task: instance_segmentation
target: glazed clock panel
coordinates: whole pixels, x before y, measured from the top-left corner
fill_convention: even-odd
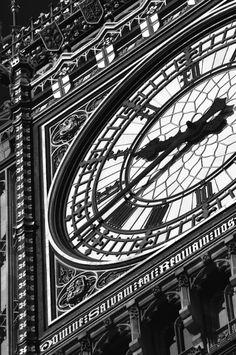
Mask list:
[[[95,138],[88,142],[85,153],[78,163],[74,177],[67,188],[68,192],[64,203],[63,220],[62,226],[68,245],[78,259],[84,262],[117,262],[142,256],[164,246],[189,231],[217,211],[234,201],[236,186],[235,180],[236,116],[234,109],[236,105],[235,23],[209,35],[197,43],[187,47],[167,64],[144,80],[144,84],[138,88],[134,88],[134,93],[123,102],[118,110],[104,120],[104,125]],[[78,139],[77,148],[80,152],[80,143]],[[93,115],[94,122],[100,118]]]
[[[81,254],[104,260],[114,257],[119,259],[123,256],[135,255],[138,251],[150,249],[163,243],[189,229],[218,208],[222,185],[231,185],[234,180],[234,154],[236,147],[236,115],[228,116],[226,125],[220,132],[212,130],[205,137],[201,137],[189,145],[177,146],[147,173],[147,169],[158,155],[158,143],[163,142],[168,149],[168,141],[177,139],[179,131],[185,131],[187,121],[198,122],[207,110],[214,106],[215,98],[227,98],[228,107],[236,105],[236,69],[215,75],[190,90],[176,101],[162,114],[158,113],[158,94],[150,101],[155,111],[150,110],[148,118],[135,113],[126,106],[117,114],[95,141],[85,159],[80,165],[75,185],[68,199],[67,212],[67,229],[70,240]],[[85,221],[92,217],[97,218],[91,226],[83,229]],[[222,112],[217,110],[210,122],[215,122]],[[123,191],[123,195],[117,201],[115,197]],[[132,183],[138,176],[138,183]]]

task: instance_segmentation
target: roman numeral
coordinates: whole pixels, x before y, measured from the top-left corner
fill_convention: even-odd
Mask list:
[[[167,204],[165,204],[165,205],[153,207],[145,226],[146,229],[150,229],[158,226],[162,224],[164,217],[168,209],[169,205]]]
[[[146,96],[142,93],[140,92],[136,98],[132,101],[127,100],[123,102],[123,107],[124,105],[125,109],[124,113],[128,115],[133,112],[134,112],[138,115],[142,116],[142,118],[148,119],[148,120],[153,118],[158,112],[160,108],[153,105],[148,102],[145,102]]]
[[[139,252],[143,252],[141,251],[144,250],[147,246],[152,245],[153,245],[153,235],[152,237],[151,233],[147,232],[145,236],[146,237],[143,237],[141,241],[136,242],[135,247],[139,249]]]
[[[97,203],[101,203],[102,202],[112,195],[120,190],[120,182],[117,180],[114,184],[106,187],[104,191],[99,191],[96,193]]]
[[[85,161],[83,161],[79,163],[79,167],[85,167],[85,166],[89,168],[92,168],[93,165],[99,162],[101,162],[105,160],[105,157],[103,156],[99,156],[101,157],[97,157],[89,159]]]
[[[121,228],[132,215],[137,208],[136,206],[132,205],[129,201],[125,201],[114,211],[111,214],[107,219],[106,222],[112,226],[112,227]]]
[[[197,207],[201,206],[202,208],[202,215],[195,220],[199,221],[206,218],[213,212],[216,210],[216,207],[210,208],[209,203],[208,204],[209,199],[213,197],[214,194],[213,191],[211,182],[210,181],[206,183],[206,184],[195,190],[196,198],[196,205]]]
[[[200,76],[200,72],[199,65],[197,62],[190,67],[184,71],[182,75],[184,86],[188,85],[195,80]]]
[[[212,185],[211,182],[207,182],[206,185],[204,185],[199,188],[195,191],[196,197],[197,206],[201,205],[209,200],[213,195]]]
[[[128,148],[125,150],[119,150],[116,152],[115,153],[112,151],[108,154],[107,158],[108,160],[113,159],[115,160],[120,157],[126,157],[130,151]]]
[[[179,61],[180,64],[184,64],[186,68],[181,74],[182,77],[181,82],[186,86],[193,82],[195,80],[200,76],[200,71],[199,62],[193,62],[193,57],[195,56],[196,52],[191,49],[191,47],[187,47],[184,52],[184,57],[180,60]]]
[[[92,250],[96,250],[97,251],[101,249],[104,245],[104,240],[103,236],[93,236],[93,238],[91,240],[89,244],[91,244],[89,248],[85,250],[84,254],[87,256],[91,254]]]
[[[72,213],[66,216],[65,221],[68,222],[74,218],[75,215],[77,218],[76,222],[77,221],[78,222],[83,219],[85,218],[85,210],[91,207],[92,205],[92,203],[86,200],[82,200],[74,206]]]
[[[230,60],[230,62],[234,62],[236,59],[236,50],[235,50]]]

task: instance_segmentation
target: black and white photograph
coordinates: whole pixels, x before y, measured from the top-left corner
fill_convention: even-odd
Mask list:
[[[0,355],[236,355],[236,0],[2,0],[0,20]]]

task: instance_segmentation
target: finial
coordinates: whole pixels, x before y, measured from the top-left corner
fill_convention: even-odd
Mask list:
[[[16,14],[18,11],[20,7],[17,3],[18,0],[11,0],[11,4],[12,20],[12,55],[16,54],[15,53],[15,51],[14,44],[15,40],[16,24]]]
[[[11,0],[11,6],[12,18],[13,22],[12,25],[14,30],[16,26],[16,14],[18,11],[20,7],[17,3],[19,1],[17,0]]]

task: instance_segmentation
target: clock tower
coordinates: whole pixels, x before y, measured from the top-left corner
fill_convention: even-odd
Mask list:
[[[62,0],[26,27],[17,28],[3,40],[0,66],[1,82],[9,87],[10,99],[2,104],[0,115],[0,218],[1,313],[0,354],[91,355],[143,355],[236,354],[236,148],[236,5],[234,0],[92,0]]]

